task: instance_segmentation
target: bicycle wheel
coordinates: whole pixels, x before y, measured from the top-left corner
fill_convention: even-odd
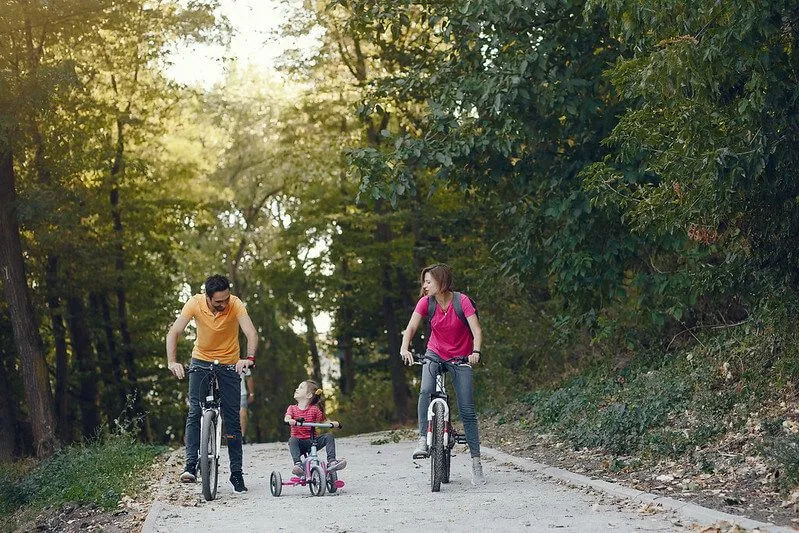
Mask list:
[[[309,485],[310,490],[313,496],[322,496],[325,494],[326,484],[325,476],[320,466],[316,465],[311,468],[311,471]]]
[[[328,472],[327,481],[327,488],[328,492],[332,494],[336,492],[338,487],[336,486],[337,476],[337,471]]]
[[[206,501],[210,501],[214,499],[217,491],[218,473],[218,459],[216,455],[216,428],[217,422],[216,413],[212,410],[208,410],[203,413],[201,429],[199,457],[199,463],[202,482],[202,490]]]
[[[270,478],[270,489],[273,496],[277,497],[281,495],[282,489],[282,479],[280,473],[276,471],[272,471]]]
[[[444,475],[444,456],[445,454],[443,442],[445,420],[444,419],[444,407],[438,402],[436,402],[433,409],[433,427],[432,440],[430,448],[431,466],[431,492],[438,492],[440,489],[440,485]]]
[[[446,446],[444,450],[443,457],[443,472],[441,482],[444,483],[450,483],[450,475],[451,453],[451,446]]]

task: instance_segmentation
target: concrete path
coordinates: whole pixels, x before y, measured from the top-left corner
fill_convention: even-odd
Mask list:
[[[337,494],[313,497],[307,487],[285,487],[280,497],[272,497],[269,487],[270,472],[277,469],[285,479],[289,478],[290,457],[286,443],[246,445],[244,451],[244,473],[249,492],[236,495],[228,481],[227,457],[224,449],[217,500],[206,503],[202,497],[200,484],[185,485],[176,481],[183,465],[182,450],[174,454],[143,528],[144,533],[190,532],[194,533],[242,531],[262,532],[283,531],[367,532],[470,531],[498,532],[541,531],[697,531],[710,524],[737,524],[750,530],[769,531],[789,530],[584,477],[564,470],[526,461],[489,448],[483,448],[483,462],[488,485],[473,488],[470,483],[470,459],[464,447],[457,446],[452,461],[451,484],[442,485],[440,493],[430,493],[428,460],[411,460],[412,440],[393,441],[389,432],[338,439],[338,454],[350,463],[339,475],[346,484]]]

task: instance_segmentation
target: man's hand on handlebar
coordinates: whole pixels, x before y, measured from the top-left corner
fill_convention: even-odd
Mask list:
[[[182,363],[176,362],[168,362],[168,368],[175,377],[179,379],[183,379],[185,375],[185,371]]]
[[[254,365],[254,361],[247,359],[239,359],[236,363],[235,369],[237,373],[241,374],[248,368]]]
[[[473,353],[468,356],[468,361],[469,365],[473,366],[477,364],[480,360],[480,354],[476,353]]]

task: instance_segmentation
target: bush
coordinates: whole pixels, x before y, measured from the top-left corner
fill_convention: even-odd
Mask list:
[[[779,434],[766,439],[762,451],[763,455],[768,457],[776,463],[777,467],[777,480],[781,491],[786,492],[799,485],[799,435],[795,434]]]
[[[134,478],[142,468],[152,463],[155,457],[165,451],[165,447],[143,444],[128,436],[109,436],[103,440],[81,445],[75,445],[64,449],[38,465],[24,476],[16,475],[13,470],[0,470],[0,514],[7,515],[24,505],[39,508],[47,506],[59,506],[67,502],[92,503],[106,509],[115,507],[121,496],[131,485]]]

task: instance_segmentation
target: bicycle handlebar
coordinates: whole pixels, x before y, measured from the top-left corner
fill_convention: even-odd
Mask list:
[[[422,365],[429,361],[438,363],[442,362],[448,364],[455,364],[461,366],[471,366],[468,361],[468,357],[465,356],[451,359],[446,361],[439,361],[426,356],[419,357],[414,357],[413,365]]]

